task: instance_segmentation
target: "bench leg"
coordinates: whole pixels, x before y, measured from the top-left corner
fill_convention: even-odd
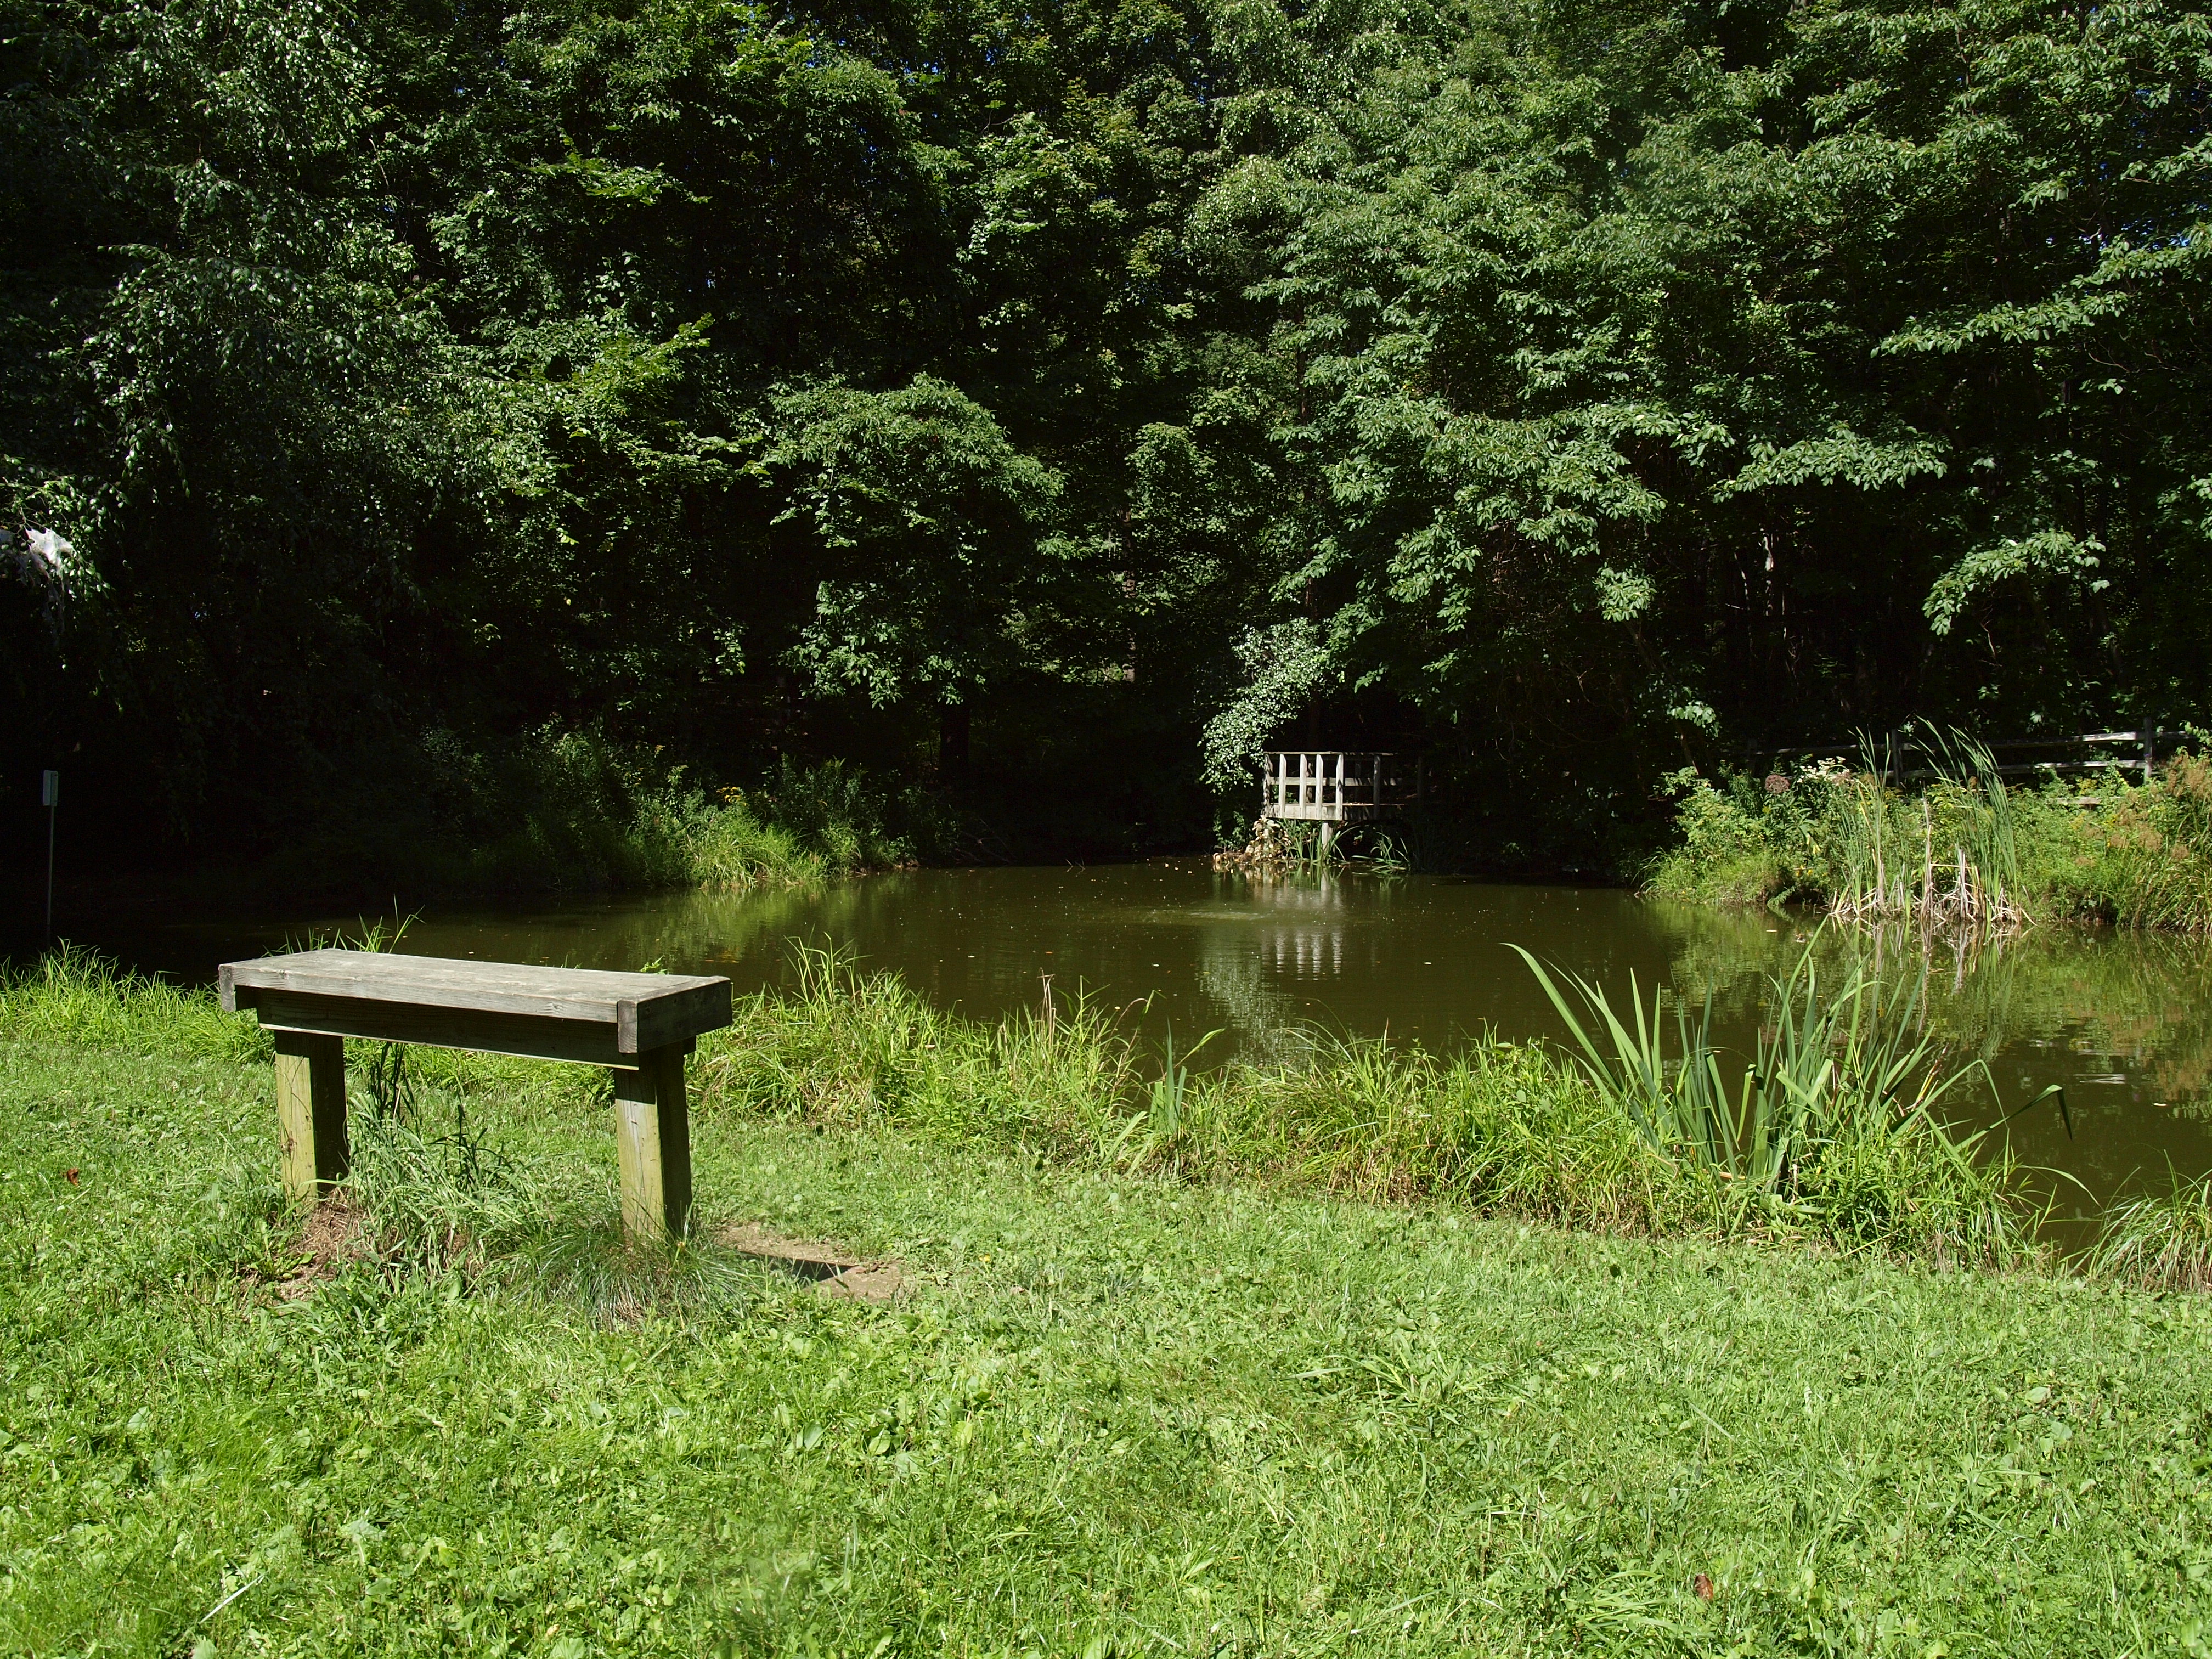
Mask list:
[[[692,1183],[684,1064],[686,1045],[678,1043],[641,1054],[636,1067],[612,1067],[618,1141],[622,1208],[625,1234],[634,1243],[687,1237],[690,1230]]]
[[[280,1030],[273,1032],[278,1115],[282,1143],[283,1186],[289,1197],[311,1204],[345,1174],[349,1162],[345,1095],[343,1038],[334,1036]]]

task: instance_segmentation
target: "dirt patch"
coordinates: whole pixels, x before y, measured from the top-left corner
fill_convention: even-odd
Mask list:
[[[712,1234],[716,1242],[741,1254],[772,1262],[815,1284],[824,1296],[876,1303],[890,1303],[906,1289],[899,1262],[894,1260],[864,1261],[828,1245],[784,1238],[755,1222],[727,1225]]]
[[[311,1294],[320,1282],[335,1277],[348,1262],[374,1256],[374,1250],[368,1232],[365,1212],[343,1193],[320,1202],[308,1212],[296,1249],[287,1259],[289,1263],[281,1273],[270,1273],[261,1267],[249,1267],[242,1277],[248,1290],[268,1289],[282,1300],[296,1301]]]

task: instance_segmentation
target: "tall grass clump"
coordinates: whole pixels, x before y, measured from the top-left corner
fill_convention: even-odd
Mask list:
[[[1233,1064],[1202,1081],[1182,1136],[1151,1148],[1152,1162],[1184,1175],[1239,1175],[1313,1185],[1376,1201],[1437,1201],[1600,1231],[1663,1231],[1700,1229],[1709,1218],[1695,1194],[1638,1139],[1601,1095],[1540,1047],[1480,1036],[1448,1057],[1388,1042],[1316,1036],[1304,1063]]]
[[[1911,796],[1889,786],[1869,749],[1855,772],[1832,762],[1813,767],[1768,793],[1796,797],[1797,814],[1772,813],[1778,829],[1787,823],[1799,845],[1791,868],[1793,885],[1821,896],[1832,915],[1860,921],[1913,917],[1927,922],[2010,927],[2027,920],[2020,900],[2023,884],[2012,796],[1987,748],[1960,734],[1936,734],[1931,738],[1936,774]]]
[[[1045,1158],[1192,1180],[1249,1178],[1395,1201],[1431,1200],[1583,1225],[1641,1230],[1696,1224],[1690,1206],[1662,1190],[1668,1173],[1588,1085],[1538,1048],[1485,1039],[1448,1058],[1382,1042],[1314,1037],[1299,1060],[1266,1066],[1237,1059],[1200,1071],[1190,1063],[1200,1048],[1145,1042],[1125,1017],[1141,1004],[1115,1010],[1087,997],[1041,994],[1038,1007],[988,1024],[933,1009],[895,975],[860,974],[833,953],[805,951],[794,989],[746,1000],[731,1030],[702,1039],[697,1083],[701,1114],[734,1110],[851,1127],[882,1122],[938,1139],[975,1140]]]
[[[378,1256],[389,1268],[435,1273],[454,1269],[476,1277],[544,1231],[548,1219],[549,1183],[538,1165],[492,1146],[480,1126],[471,1126],[462,1097],[419,1087],[410,1090],[403,1109],[379,1108],[373,1089],[349,1090],[349,1136],[353,1160],[344,1189],[365,1213]]]
[[[1991,1130],[1957,1135],[1938,1110],[1988,1069],[1979,1062],[1942,1074],[1927,1037],[1916,1032],[1914,998],[1884,1004],[1881,985],[1856,973],[1838,994],[1824,994],[1808,954],[1790,980],[1772,981],[1771,1018],[1753,1053],[1730,1066],[1711,1042],[1711,1000],[1693,1019],[1684,1002],[1674,1002],[1674,1048],[1668,1050],[1663,997],[1656,991],[1648,1011],[1632,979],[1627,1018],[1616,1012],[1604,990],[1576,975],[1563,975],[1574,1000],[1530,953],[1515,945],[1571,1031],[1573,1063],[1653,1150],[1709,1186],[1734,1225],[1768,1219],[1809,1227],[1838,1242],[1885,1245],[1940,1257],[2005,1262],[2033,1254],[2033,1218],[2014,1198],[2009,1149],[1983,1156]]]
[[[752,792],[725,787],[711,800],[701,792],[682,792],[672,787],[662,805],[676,844],[683,883],[717,890],[742,890],[764,884],[792,884],[912,864],[923,844],[941,852],[957,835],[940,803],[912,788],[894,797],[858,769],[836,759],[804,769],[785,757],[769,781]]]
[[[746,891],[763,885],[800,885],[821,879],[833,872],[828,860],[804,847],[797,836],[780,825],[763,822],[742,792],[729,788],[717,802],[698,793],[667,804],[668,831],[678,850],[673,866],[680,878],[665,884],[696,886],[712,891]]]
[[[180,987],[157,977],[131,973],[92,951],[66,942],[26,966],[0,965],[0,1036],[14,1041],[48,1042],[61,1046],[239,1060],[265,1059],[273,1051],[252,1015],[225,1013],[210,990]]]
[[[787,994],[765,992],[741,1003],[732,1028],[702,1039],[696,1080],[703,1111],[723,1108],[846,1127],[884,1122],[935,1139],[981,1140],[1059,1158],[1093,1152],[1116,1127],[1139,1084],[1138,1052],[1113,1012],[1091,997],[1042,991],[1038,1006],[996,1022],[976,1022],[932,1007],[896,975],[862,974],[839,951],[795,946],[796,986]]]
[[[757,1277],[744,1259],[702,1238],[637,1243],[602,1202],[575,1194],[544,1156],[492,1142],[481,1114],[471,1115],[469,1091],[421,1073],[418,1062],[441,1052],[375,1043],[356,1070],[358,1085],[349,1092],[353,1163],[342,1190],[363,1218],[368,1250],[384,1273],[447,1278],[550,1304],[582,1307],[599,1318],[623,1321],[647,1310],[728,1312],[748,1300]]]
[[[2160,1290],[2212,1291],[2212,1176],[2189,1182],[2169,1171],[2169,1188],[2123,1203],[2112,1211],[2090,1258],[2094,1270],[2110,1277]]]
[[[2107,785],[2100,790],[2098,810],[2066,826],[2073,834],[2046,834],[2056,906],[2066,913],[2130,927],[2212,931],[2212,761],[2185,750],[2171,757],[2149,786]]]

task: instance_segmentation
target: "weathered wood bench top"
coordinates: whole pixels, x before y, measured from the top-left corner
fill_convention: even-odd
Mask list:
[[[624,1226],[635,1239],[684,1236],[690,1227],[691,1177],[684,1058],[701,1033],[729,1025],[733,1017],[730,981],[723,978],[589,970],[328,949],[222,964],[218,972],[222,1004],[229,1012],[250,1008],[275,1035],[277,1103],[286,1188],[309,1202],[344,1176],[349,1159],[343,1039],[364,1038],[604,1065],[612,1069]]]
[[[726,1026],[732,1016],[727,979],[556,968],[331,949],[222,964],[218,975],[225,1009],[254,1009],[266,1026],[610,1065]]]

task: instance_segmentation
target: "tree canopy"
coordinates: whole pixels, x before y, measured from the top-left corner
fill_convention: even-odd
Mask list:
[[[1597,848],[1649,821],[1659,775],[1742,749],[1932,716],[1996,733],[2197,717],[2206,692],[2212,416],[2206,412],[2212,18],[2151,0],[2084,7],[2037,0],[896,0],[781,9],[710,0],[582,0],[489,12],[418,0],[0,0],[0,672],[21,717],[0,738],[0,783],[65,760],[144,837],[184,844],[440,787],[445,760],[536,732],[589,729],[724,781],[811,751],[927,775],[956,726],[1008,801],[1047,779],[1102,779],[1085,810],[1133,844],[1193,836],[1266,739],[1422,749],[1501,848]]]

